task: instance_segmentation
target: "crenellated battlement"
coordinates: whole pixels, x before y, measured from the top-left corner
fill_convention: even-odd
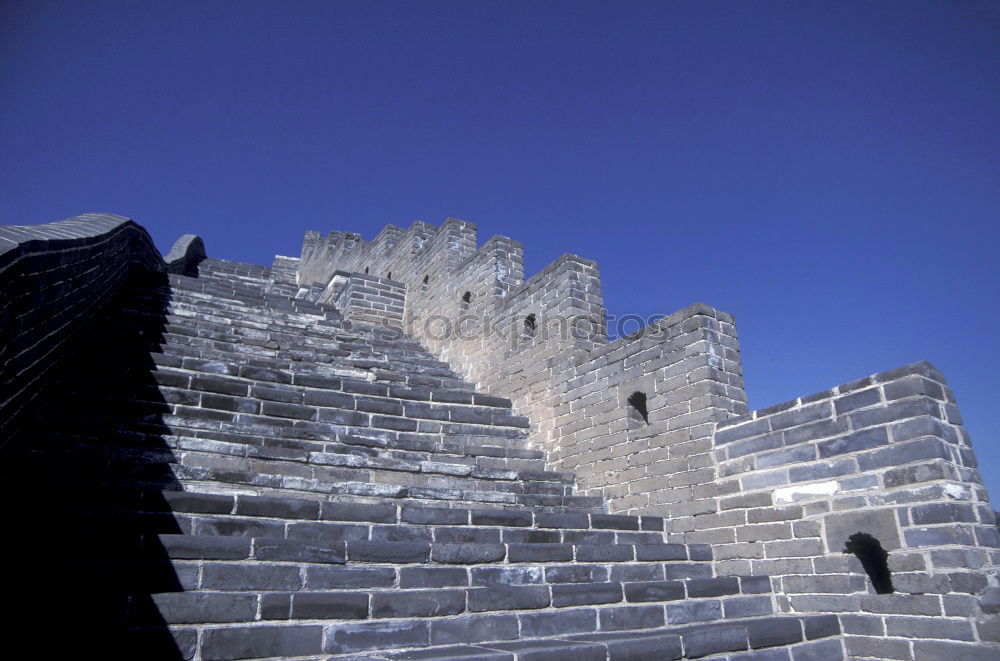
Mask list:
[[[567,253],[525,280],[523,244],[508,237],[494,235],[478,247],[476,225],[451,218],[438,227],[418,221],[405,230],[389,225],[370,242],[358,240],[356,234],[333,232],[323,241],[315,231],[306,234],[297,283],[320,293],[317,301],[337,304],[348,318],[373,322],[372,307],[342,307],[344,274],[364,274],[396,283],[406,295],[402,327],[485,392],[508,398],[531,422],[533,444],[546,451],[553,466],[572,468],[587,494],[609,498],[613,510],[648,508],[670,502],[670,485],[646,482],[646,466],[640,461],[656,462],[661,455],[647,452],[651,436],[697,418],[708,425],[746,412],[735,327],[730,316],[703,305],[690,307],[628,337],[608,343],[605,306],[597,262]],[[711,427],[702,427],[697,438],[685,438],[686,463],[677,472],[699,475],[703,455],[710,453]],[[645,437],[637,437],[626,401],[634,392],[646,393],[651,419]],[[707,398],[708,386],[680,388],[670,384],[680,378],[687,387],[696,381],[719,381],[721,391]],[[642,479],[623,481],[617,473],[628,469]],[[620,461],[625,446],[635,455],[628,466]],[[384,318],[382,324],[396,326],[396,319]]]

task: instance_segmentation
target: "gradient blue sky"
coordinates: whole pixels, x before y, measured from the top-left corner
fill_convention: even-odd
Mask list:
[[[370,240],[384,224],[459,217],[479,224],[480,240],[502,233],[525,242],[529,274],[568,251],[598,260],[610,313],[665,314],[699,300],[736,314],[751,407],[762,407],[916,360],[929,359],[951,379],[996,504],[1000,502],[1000,447],[995,416],[1000,398],[1000,281],[997,270],[1000,170],[1000,2],[977,2],[715,2],[61,2],[0,0],[0,224],[38,224],[93,210],[129,215],[148,228],[163,251],[183,232],[200,233],[213,256],[269,265],[274,253],[297,255],[305,229],[358,231]]]

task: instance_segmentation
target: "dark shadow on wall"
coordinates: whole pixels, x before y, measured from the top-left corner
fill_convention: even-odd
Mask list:
[[[167,275],[145,272],[135,276],[73,343],[47,391],[35,403],[26,424],[0,455],[0,495],[7,513],[2,557],[9,605],[15,612],[8,640],[25,640],[43,655],[120,659],[181,659],[186,657],[157,611],[151,595],[183,589],[155,534],[182,532],[159,490],[181,488],[169,466],[174,459],[162,417],[170,407],[156,387],[150,353],[162,344],[169,294]],[[142,314],[125,313],[125,306],[142,309]]]
[[[859,532],[851,535],[845,545],[844,552],[853,554],[859,559],[877,594],[888,594],[894,592],[894,587],[892,583],[890,570],[888,566],[888,552],[884,550],[879,540],[867,533]]]

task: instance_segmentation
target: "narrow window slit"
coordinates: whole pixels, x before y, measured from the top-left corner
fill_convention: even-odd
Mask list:
[[[531,337],[535,336],[537,323],[535,314],[529,314],[524,321],[524,332],[527,336]]]
[[[645,393],[640,391],[636,391],[630,395],[627,401],[632,408],[635,414],[641,417],[643,421],[647,424],[649,423],[648,416],[647,401],[647,397]]]
[[[472,296],[470,291],[466,291],[462,296],[460,306],[462,310],[468,310],[471,300],[471,296]]]
[[[392,278],[392,272],[388,272],[386,277],[391,280]]]
[[[888,594],[894,592],[887,560],[888,552],[883,549],[879,541],[868,533],[859,532],[851,535],[845,545],[844,553],[852,553],[859,559],[877,594]]]
[[[365,267],[364,272],[365,274],[369,274],[369,267]]]

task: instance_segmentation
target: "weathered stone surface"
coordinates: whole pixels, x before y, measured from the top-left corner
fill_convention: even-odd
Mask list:
[[[474,226],[460,221],[387,228],[370,243],[351,233],[308,234],[301,255],[260,267],[204,257],[186,240],[183,274],[169,274],[140,227],[124,219],[95,215],[41,228],[0,228],[0,434],[30,421],[31,451],[3,456],[4,477],[34,496],[21,506],[37,524],[13,526],[53,576],[14,576],[15,594],[78,594],[93,601],[94,621],[125,628],[180,658],[318,657],[327,653],[415,659],[635,659],[724,654],[732,661],[858,658],[992,658],[1000,647],[993,583],[1000,537],[953,394],[933,366],[920,362],[752,412],[747,407],[733,317],[698,303],[608,343],[597,264],[568,254],[525,281],[521,244],[499,236],[478,247]],[[853,533],[868,532],[887,550],[894,592],[872,594],[871,563],[841,551]],[[86,573],[46,562],[65,528]],[[432,318],[449,326],[447,333],[429,331]]]

